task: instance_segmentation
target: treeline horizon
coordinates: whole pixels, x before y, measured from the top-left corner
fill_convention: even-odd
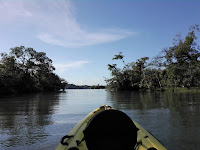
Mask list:
[[[105,89],[105,86],[101,85],[97,84],[99,85],[90,85],[92,86],[88,85],[79,85],[71,84],[67,84],[66,87],[66,89]]]
[[[108,70],[111,71],[111,78],[105,80],[107,84],[107,89],[112,91],[131,90],[144,90],[148,89],[153,90],[159,89],[162,90],[165,88],[171,88],[173,89],[178,87],[183,88],[200,87],[200,47],[197,43],[197,39],[196,33],[200,32],[199,25],[194,25],[189,28],[189,31],[185,38],[182,38],[181,35],[177,35],[173,42],[173,46],[163,49],[157,56],[150,60],[149,57],[144,57],[139,59],[135,62],[125,63],[124,58],[121,51],[118,55],[114,56],[113,60],[121,60],[124,64],[123,68],[118,68],[117,64],[108,64]]]
[[[2,94],[17,93],[29,93],[43,91],[57,91],[61,89],[63,89],[64,91],[66,84],[67,86],[67,81],[66,81],[53,72],[55,68],[52,64],[52,60],[46,56],[46,53],[42,52],[38,52],[32,48],[26,48],[23,46],[18,47],[10,48],[10,53],[1,53],[0,66],[0,93]]]

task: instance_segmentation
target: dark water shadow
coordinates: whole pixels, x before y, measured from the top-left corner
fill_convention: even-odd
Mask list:
[[[19,96],[7,96],[0,99],[0,121],[1,119],[0,128],[0,135],[1,133],[0,141],[0,145],[5,148],[12,147],[14,148],[16,145],[18,148],[21,146],[25,148],[27,146],[38,142],[39,140],[39,143],[43,142],[49,134],[46,127],[54,123],[51,118],[51,116],[55,111],[55,106],[60,104],[59,103],[59,93],[51,93],[53,94],[47,93],[41,93],[37,94],[32,94]]]

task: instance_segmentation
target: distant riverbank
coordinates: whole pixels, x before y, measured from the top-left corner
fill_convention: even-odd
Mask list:
[[[66,87],[66,89],[105,89],[106,87],[107,86],[99,85],[95,85],[91,86],[87,85],[78,85],[72,84],[68,84]]]

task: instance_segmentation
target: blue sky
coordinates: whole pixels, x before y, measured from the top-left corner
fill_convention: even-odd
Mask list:
[[[118,63],[112,60],[113,56],[122,51],[126,62],[131,62],[143,57],[147,56],[151,58],[157,55],[162,49],[172,45],[173,39],[178,33],[182,33],[183,36],[187,34],[189,26],[196,24],[200,24],[200,1],[196,0],[119,0],[32,0],[0,0],[0,52],[8,52],[10,47],[20,46],[31,47],[38,51],[46,52],[47,56],[53,60],[53,63],[56,68],[56,73],[61,77],[72,83],[79,85],[88,85],[101,84],[105,85],[105,77],[110,78],[110,73],[107,69],[107,64]]]

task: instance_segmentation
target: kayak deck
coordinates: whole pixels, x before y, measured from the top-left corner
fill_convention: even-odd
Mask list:
[[[80,150],[88,150],[87,145],[84,138],[84,134],[83,132],[86,128],[92,117],[101,112],[105,110],[114,109],[110,107],[105,105],[98,108],[90,113],[86,116],[79,122],[75,125],[73,129],[68,133],[68,136],[64,137],[61,141],[61,142],[56,149],[57,150]],[[155,138],[148,132],[142,127],[137,123],[134,120],[133,122],[138,129],[137,134],[137,141],[135,149],[133,146],[133,149],[140,150],[147,150],[151,148],[151,150],[166,150],[166,148]]]

